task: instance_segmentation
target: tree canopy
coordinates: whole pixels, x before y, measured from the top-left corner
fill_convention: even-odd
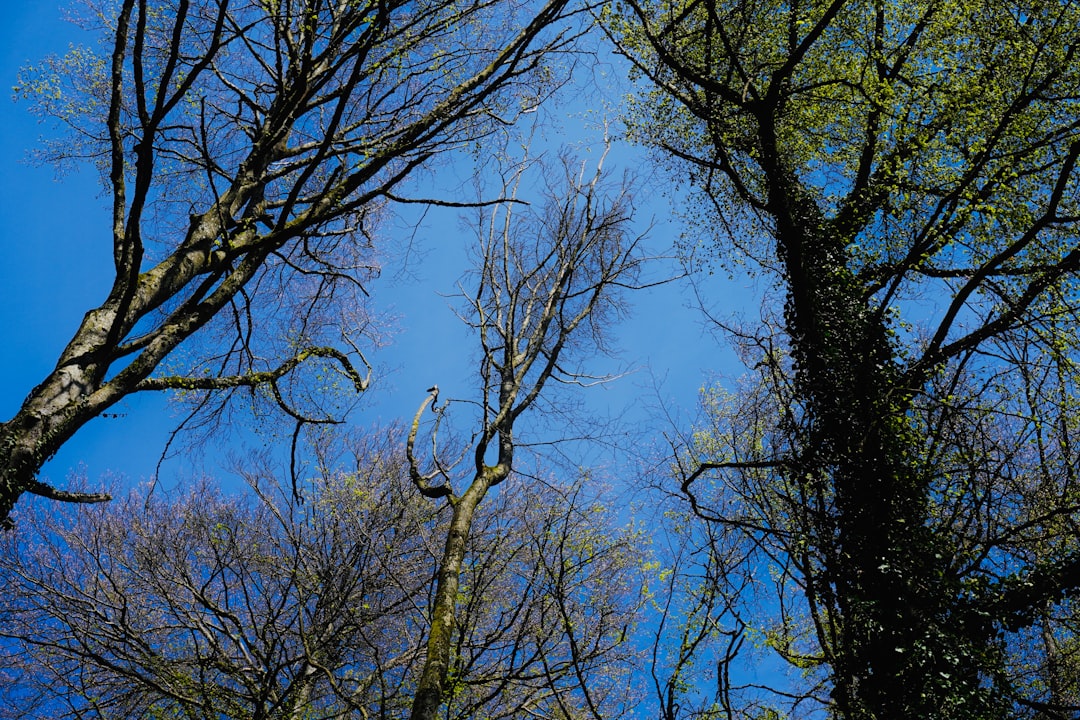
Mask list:
[[[73,518],[49,511],[25,514],[17,530],[1,538],[0,573],[7,589],[0,603],[1,675],[5,681],[0,718],[181,717],[278,718],[401,717],[408,712],[425,657],[421,633],[432,603],[432,571],[448,521],[431,501],[417,502],[396,431],[341,442],[340,456],[354,467],[311,480],[304,506],[294,506],[291,489],[273,465],[249,460],[244,474],[252,492],[229,498],[207,480],[168,498],[137,491]],[[469,542],[472,560],[462,572],[455,650],[441,718],[518,717],[526,708],[539,713],[593,702],[609,718],[627,703],[623,689],[631,655],[619,636],[636,611],[634,533],[617,528],[580,482],[562,486],[555,479],[542,488],[511,480],[514,489],[478,510]]]
[[[462,280],[459,311],[477,344],[469,397],[431,387],[397,441],[339,464],[319,459],[309,499],[265,490],[303,481],[294,470],[251,475],[252,504],[211,501],[95,509],[69,526],[47,515],[33,522],[31,552],[10,541],[0,569],[15,588],[0,606],[1,633],[27,652],[17,701],[65,700],[74,717],[183,712],[191,716],[575,717],[750,718],[1075,718],[1080,712],[1080,483],[1077,472],[1080,288],[1080,5],[1058,0],[828,0],[620,0],[610,3],[199,2],[123,0],[95,17],[109,40],[103,55],[80,49],[28,71],[18,90],[73,130],[50,154],[95,158],[112,202],[115,281],[107,302],[91,310],[55,369],[0,430],[0,521],[23,492],[86,502],[105,498],[57,490],[35,479],[42,462],[88,420],[128,394],[148,390],[205,391],[207,413],[236,390],[260,391],[294,427],[292,457],[352,442],[330,432],[305,450],[300,428],[339,420],[299,368],[315,364],[364,392],[374,370],[354,320],[375,275],[373,228],[394,202],[472,206],[474,272]],[[716,270],[765,278],[760,322],[745,320],[746,307],[704,307],[708,321],[737,348],[746,375],[705,384],[698,420],[687,425],[673,411],[617,438],[570,424],[581,388],[607,378],[591,370],[627,305],[621,291],[641,288],[646,246],[633,221],[640,198],[567,161],[543,198],[517,193],[524,173],[505,139],[565,79],[554,59],[591,70],[606,60],[573,44],[586,31],[604,36],[633,84],[621,112],[629,139],[648,148],[679,206],[686,273],[706,292]],[[499,190],[477,201],[406,196],[411,173],[467,145]],[[175,550],[182,600],[127,582]],[[621,484],[619,530],[593,492],[604,479]],[[573,456],[600,441],[615,447],[613,468],[590,468]],[[35,685],[33,670],[55,664],[60,690]],[[189,367],[165,370],[182,343],[198,353]],[[530,435],[539,421],[560,429],[555,438]],[[79,560],[61,573],[49,564],[68,553]],[[193,597],[205,611],[179,618]],[[158,536],[159,558],[139,544]]]
[[[735,240],[727,262],[752,262],[768,271],[783,289],[782,316],[773,324],[741,334],[764,389],[753,392],[763,406],[734,416],[722,403],[718,426],[688,443],[682,481],[709,520],[766,541],[795,588],[808,625],[799,629],[799,653],[828,676],[827,706],[842,717],[1000,717],[1027,710],[1070,713],[1076,708],[1021,673],[1012,649],[1080,585],[1080,554],[1060,529],[1074,518],[1073,421],[1080,207],[1077,8],[1070,3],[947,2],[713,3],[631,2],[616,3],[608,13],[610,33],[645,85],[629,119],[636,138],[657,148],[700,191],[697,218],[710,218]],[[730,517],[735,502],[748,516]]]

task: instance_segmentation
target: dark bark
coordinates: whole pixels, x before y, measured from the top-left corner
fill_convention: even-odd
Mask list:
[[[1028,627],[1048,604],[1073,597],[1078,586],[1076,548],[1053,533],[1053,522],[1031,521],[1021,533],[1009,526],[1025,522],[1010,497],[985,530],[949,524],[949,463],[929,449],[941,445],[971,460],[988,486],[963,498],[972,514],[989,513],[979,493],[1036,483],[1035,478],[1004,478],[976,442],[925,420],[937,404],[948,407],[973,355],[983,373],[1007,385],[1026,371],[1009,363],[1009,333],[1022,335],[1049,353],[1075,358],[1075,335],[1046,319],[1075,313],[1076,294],[1067,279],[1078,261],[1076,188],[1077,124],[1067,107],[1077,77],[1075,42],[1058,28],[1076,21],[1073,11],[1049,2],[1006,22],[1039,61],[1004,50],[999,28],[987,24],[995,6],[972,7],[948,33],[962,33],[961,49],[944,64],[940,22],[956,21],[951,7],[931,2],[905,11],[885,3],[856,4],[839,1],[822,5],[767,3],[628,4],[636,23],[611,31],[640,72],[681,109],[667,118],[643,109],[636,132],[690,165],[692,181],[716,211],[772,241],[772,255],[752,238],[732,237],[785,288],[782,347],[790,353],[790,375],[771,388],[792,408],[773,422],[771,449],[783,455],[703,463],[682,473],[684,491],[707,472],[778,468],[777,489],[791,505],[761,521],[801,568],[797,583],[813,616],[837,714],[846,718],[1010,717],[1029,680],[1010,678],[1003,634]],[[907,320],[904,294],[947,298],[922,339],[895,319]],[[1034,534],[1037,525],[1059,554],[1033,561],[1011,545],[1010,534]],[[739,523],[707,510],[703,493],[693,489],[692,508],[713,523]],[[954,412],[992,415],[1000,410],[974,404]],[[1024,407],[1037,427],[1051,408]],[[1068,501],[1048,514],[1060,518],[1072,514]],[[1005,207],[1022,210],[1005,219],[993,213]]]
[[[918,441],[906,425],[912,392],[904,388],[885,325],[846,265],[846,249],[852,239],[837,234],[785,166],[778,153],[765,153],[764,170],[770,179],[768,208],[775,221],[777,249],[789,290],[785,315],[795,368],[794,389],[807,414],[791,471],[793,481],[810,485],[810,494],[829,498],[835,510],[813,529],[813,536],[827,541],[820,551],[825,572],[809,581],[821,587],[819,592],[836,598],[841,636],[833,652],[834,700],[845,717],[900,718],[931,717],[960,692],[980,696],[978,672],[960,679],[954,657],[989,640],[986,636],[964,637],[963,628],[949,627],[948,554],[927,531],[927,478],[918,465]],[[943,689],[942,673],[953,680]]]

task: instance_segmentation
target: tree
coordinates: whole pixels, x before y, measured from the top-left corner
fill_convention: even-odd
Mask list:
[[[448,525],[432,501],[417,502],[396,434],[369,432],[350,442],[340,436],[317,453],[331,469],[305,486],[306,503],[297,505],[282,473],[253,458],[242,464],[251,492],[229,497],[207,479],[173,499],[136,493],[79,514],[34,509],[1,541],[0,574],[9,590],[1,602],[0,717],[97,718],[165,717],[294,718],[403,717],[408,710],[424,659],[424,632],[440,542]],[[600,693],[604,679],[617,685],[634,660],[620,640],[637,607],[638,544],[632,531],[618,530],[580,482],[533,487],[510,480],[505,491],[477,513],[461,590],[451,692],[445,710],[447,718],[515,717],[575,703],[582,693]],[[622,691],[601,706],[617,710],[626,697]]]
[[[5,539],[0,569],[9,590],[3,602],[7,707],[14,717],[187,717],[284,718],[333,717],[353,707],[377,709],[398,706],[419,645],[409,635],[409,617],[426,591],[426,528],[434,522],[430,509],[413,503],[401,492],[402,466],[392,460],[393,445],[369,443],[357,458],[356,473],[323,478],[313,485],[306,505],[292,508],[282,485],[254,462],[247,465],[252,494],[227,498],[206,479],[171,501],[137,493],[72,517],[36,508]]]
[[[662,719],[733,717],[734,709],[747,700],[748,686],[732,679],[732,672],[746,639],[746,618],[739,616],[739,602],[745,600],[752,590],[751,575],[741,572],[742,558],[737,548],[724,545],[733,535],[715,531],[712,526],[694,522],[685,508],[667,508],[657,524],[661,529],[655,533],[655,542],[664,544],[656,560],[656,589],[650,588],[649,597],[654,615],[648,622],[652,636],[650,651],[649,676],[656,700],[656,716]]]
[[[369,382],[365,358],[348,334],[318,318],[328,300],[359,291],[375,270],[366,246],[373,215],[415,169],[447,151],[481,139],[503,127],[559,81],[547,57],[570,48],[574,31],[553,26],[574,14],[567,0],[540,2],[327,2],[323,0],[125,0],[93,7],[89,25],[110,39],[103,53],[79,47],[26,72],[16,90],[69,129],[67,136],[44,152],[53,159],[92,158],[99,166],[112,207],[111,236],[115,275],[107,300],[88,312],[50,374],[28,394],[18,413],[0,427],[0,523],[9,524],[11,510],[24,491],[65,501],[95,502],[106,496],[57,490],[36,478],[40,468],[80,427],[132,393],[163,390],[212,391],[264,388],[297,426],[330,420],[319,408],[296,403],[281,385],[301,364],[319,364],[361,392]],[[201,329],[202,353],[187,365],[174,352]]]
[[[938,2],[643,2],[627,0],[607,12],[608,31],[649,86],[629,118],[637,138],[656,147],[701,194],[700,218],[726,231],[727,262],[749,261],[775,276],[785,291],[780,331],[742,332],[773,415],[752,434],[745,418],[724,415],[718,443],[689,441],[680,480],[710,520],[751,536],[754,525],[783,553],[778,560],[810,623],[808,658],[828,670],[830,712],[841,717],[998,717],[1037,712],[1064,716],[1078,709],[1039,682],[1021,681],[1015,655],[1040,619],[1068,609],[1080,585],[1080,556],[1072,538],[1075,519],[1075,408],[1080,205],[1077,8],[1069,3]],[[735,497],[749,516],[730,516],[723,508]]]
[[[450,400],[438,406],[439,388],[434,385],[413,418],[406,445],[411,477],[419,494],[448,504],[451,513],[431,613],[426,659],[412,711],[412,720],[432,720],[447,697],[463,562],[475,515],[490,490],[521,470],[516,458],[523,415],[550,395],[552,383],[576,385],[604,380],[586,374],[580,359],[605,348],[604,333],[609,318],[620,311],[619,290],[636,286],[644,262],[639,237],[631,236],[632,203],[625,186],[609,197],[601,181],[602,158],[593,177],[564,158],[564,174],[539,213],[527,216],[510,203],[495,206],[478,224],[480,247],[474,287],[465,296],[465,320],[475,332],[480,345],[479,390],[478,411],[471,439],[454,452],[439,448],[439,428],[450,413]],[[430,432],[430,456],[416,450],[422,419],[429,408],[436,416]],[[594,689],[582,680],[586,716],[600,718],[599,700]],[[560,619],[569,635],[577,662],[586,663],[573,634],[582,631],[561,608]],[[524,165],[511,175],[505,193],[514,201],[523,178]]]
[[[564,484],[551,477],[542,482],[518,476],[510,479],[477,510],[460,578],[448,680],[439,716],[459,719],[524,717],[615,718],[627,716],[640,699],[633,680],[640,658],[631,637],[641,605],[640,576],[645,551],[641,530],[630,527],[613,528],[614,518],[593,478],[586,475]]]

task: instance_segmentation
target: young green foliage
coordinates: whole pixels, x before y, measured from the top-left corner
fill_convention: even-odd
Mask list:
[[[627,2],[614,4],[606,16],[608,30],[646,84],[629,120],[637,138],[661,150],[697,187],[715,225],[752,233],[732,243],[780,280],[785,291],[782,337],[758,342],[784,348],[791,361],[763,378],[781,398],[764,466],[704,457],[683,476],[684,489],[709,472],[745,475],[769,468],[789,506],[780,516],[759,518],[772,533],[796,533],[786,552],[800,554],[798,579],[816,625],[819,651],[830,670],[832,712],[843,717],[997,717],[1053,704],[1012,675],[1002,635],[1029,628],[1044,608],[1080,590],[1080,554],[1070,547],[1037,559],[1011,549],[1006,539],[1026,527],[1051,538],[1074,507],[1067,499],[1024,521],[1004,506],[985,510],[986,484],[1024,486],[1039,482],[1071,489],[1073,472],[1055,462],[1001,465],[999,454],[986,449],[1018,422],[1005,404],[949,405],[956,391],[969,384],[1015,388],[1051,357],[1076,360],[1080,212],[1080,42],[1080,9],[1070,3],[846,1]],[[1035,402],[1018,425],[1032,428],[1057,413],[1053,405]],[[948,485],[955,455],[967,457],[969,486]],[[969,436],[951,433],[951,421],[988,416]],[[993,524],[942,522],[956,507]],[[1053,443],[1071,446],[1075,430],[1060,424]]]

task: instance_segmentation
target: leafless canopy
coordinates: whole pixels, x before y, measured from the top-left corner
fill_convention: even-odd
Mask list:
[[[431,720],[446,697],[457,610],[458,590],[467,544],[476,511],[490,489],[507,480],[515,469],[515,426],[554,381],[578,383],[587,377],[573,363],[576,350],[588,354],[603,348],[604,319],[619,310],[619,289],[635,286],[644,261],[639,238],[629,233],[633,207],[625,187],[609,195],[602,183],[602,159],[592,177],[586,174],[586,165],[563,164],[565,174],[538,212],[530,212],[509,201],[481,215],[477,269],[471,278],[475,289],[462,292],[467,306],[462,317],[475,332],[481,349],[478,377],[480,408],[470,441],[456,456],[446,457],[437,442],[439,430],[452,406],[449,400],[438,406],[438,385],[432,388],[415,415],[406,444],[411,480],[423,497],[446,500],[452,509],[432,610],[426,663],[413,706],[412,720]],[[429,432],[431,452],[426,460],[416,449],[422,419],[429,407],[437,416]],[[525,166],[510,175],[504,195],[515,201],[524,177]],[[596,701],[586,683],[579,684],[592,717],[597,716]],[[471,468],[463,462],[471,456]]]
[[[319,461],[336,469],[308,482],[306,503],[297,507],[280,472],[255,458],[246,459],[243,473],[252,490],[230,498],[207,479],[174,498],[136,494],[77,514],[35,505],[0,543],[0,577],[8,591],[0,600],[0,718],[230,717],[284,720],[403,716],[408,710],[424,660],[424,631],[438,549],[447,521],[433,502],[416,499],[395,434],[367,431],[361,437],[336,439],[334,456]],[[604,707],[626,707],[625,685],[632,658],[623,639],[638,606],[637,571],[639,544],[631,531],[617,530],[580,482],[535,488],[523,484],[486,505],[477,516],[461,593],[452,690],[444,707],[445,719],[512,718],[582,705],[582,682]]]

